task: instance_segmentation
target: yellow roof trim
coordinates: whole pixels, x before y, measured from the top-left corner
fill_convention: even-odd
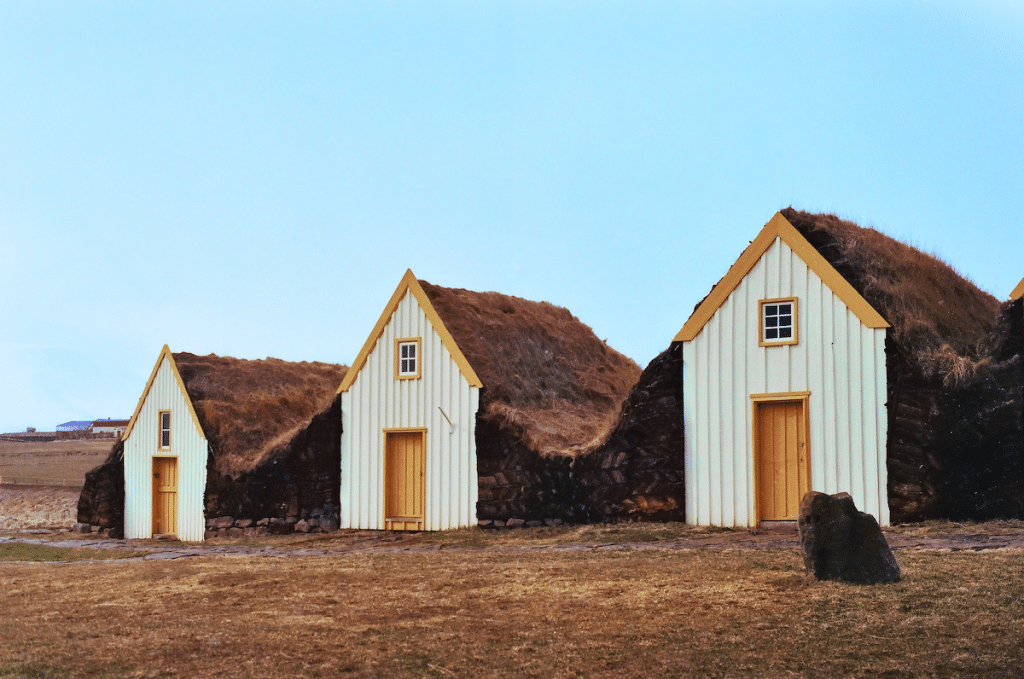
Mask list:
[[[686,322],[673,341],[689,341],[693,340],[737,286],[756,264],[777,238],[790,247],[801,259],[858,318],[865,326],[875,329],[891,327],[885,320],[853,287],[792,225],[781,213],[777,212],[765,226]]]
[[[1023,278],[1010,295],[1010,299],[1013,300],[1024,297],[1024,280]]]
[[[482,383],[467,359],[437,313],[422,287],[410,269],[406,272],[354,362],[337,390],[339,394],[347,391],[354,382],[357,376],[407,291],[411,291],[428,320],[458,366],[462,374],[472,387],[482,387]]]
[[[121,438],[122,441],[126,440],[131,433],[164,359],[169,361],[172,372],[185,400],[196,428],[200,435],[205,439],[205,434],[199,420],[168,345],[165,344],[155,365],[135,410]]]

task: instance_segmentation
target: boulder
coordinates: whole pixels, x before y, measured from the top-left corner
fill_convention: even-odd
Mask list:
[[[212,527],[219,528],[230,528],[234,525],[235,519],[229,516],[225,516],[214,519]]]
[[[310,531],[310,527],[306,520],[300,520],[294,524],[294,528],[295,532],[306,533]]]
[[[857,510],[851,496],[845,493],[830,495],[811,490],[803,496],[799,509],[798,526],[805,566],[818,580],[834,580],[857,584],[876,584],[900,581],[900,569],[875,518],[869,514]]]
[[[525,526],[526,521],[520,518],[513,517],[508,519],[505,523],[505,527],[521,527]],[[496,520],[495,524],[499,523]]]
[[[235,521],[234,526],[240,528],[245,529],[251,526],[254,522],[250,519],[240,519]]]

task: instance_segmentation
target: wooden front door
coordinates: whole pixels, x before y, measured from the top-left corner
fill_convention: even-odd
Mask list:
[[[178,479],[177,458],[167,457],[153,457],[153,513],[152,534],[157,535],[177,535],[178,495]]]
[[[806,440],[805,405],[803,401],[758,402],[756,406],[755,447],[755,460],[757,476],[757,502],[760,521],[797,520],[800,500],[809,488],[809,469]]]
[[[389,432],[386,436],[385,481],[385,528],[392,530],[424,530],[425,484],[425,465],[424,432],[415,432]]]

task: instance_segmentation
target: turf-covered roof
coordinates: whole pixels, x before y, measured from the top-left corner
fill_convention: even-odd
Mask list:
[[[203,431],[213,448],[216,470],[233,477],[255,467],[278,444],[286,441],[309,422],[312,417],[330,405],[338,385],[347,371],[346,366],[317,362],[289,362],[274,358],[248,360],[214,355],[200,356],[189,353],[174,353],[173,358]]]
[[[862,227],[831,214],[816,214],[786,208],[775,216],[725,276],[697,306],[693,314],[676,337],[677,341],[691,339],[763,252],[759,245],[769,245],[776,235],[805,240],[812,247],[801,255],[868,327],[890,327],[890,334],[897,348],[912,361],[928,371],[938,355],[945,361],[952,354],[973,358],[995,325],[999,303],[993,296],[983,291],[940,259],[870,228]],[[790,244],[799,252],[804,243],[795,242]]]
[[[508,429],[520,432],[532,447],[543,454],[574,454],[601,440],[613,424],[619,407],[642,371],[635,362],[611,348],[565,308],[493,292],[479,292],[443,287],[419,280],[431,304],[483,385],[480,408],[483,417],[492,418]]]
[[[818,214],[795,210],[790,207],[780,212],[811,244],[891,325],[892,338],[905,355],[923,366],[945,347],[960,355],[975,356],[996,322],[1000,302],[937,257],[887,236],[872,228],[862,227],[831,214]]]

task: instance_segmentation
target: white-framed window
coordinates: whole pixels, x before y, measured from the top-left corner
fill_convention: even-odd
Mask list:
[[[420,377],[422,360],[421,353],[421,338],[403,338],[396,341],[395,371],[397,379],[415,379]]]
[[[798,301],[796,297],[785,298],[761,300],[759,304],[759,345],[764,346],[798,344]]]
[[[169,449],[171,445],[171,410],[159,411],[159,449]]]

